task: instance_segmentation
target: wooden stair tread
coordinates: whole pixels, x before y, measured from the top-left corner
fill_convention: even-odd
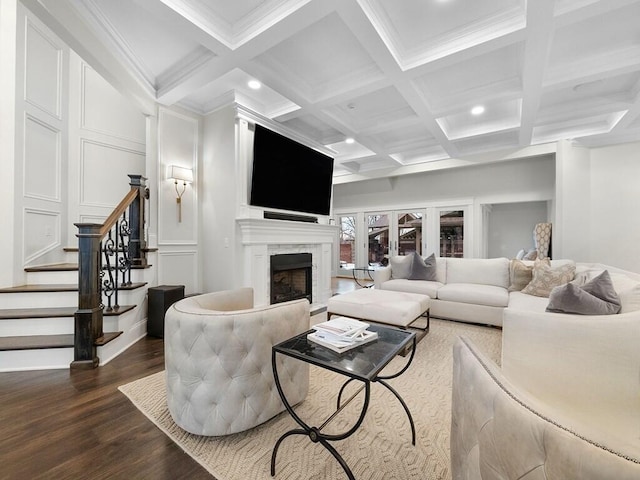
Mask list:
[[[42,318],[74,317],[77,307],[52,307],[50,308],[28,308],[6,309],[0,309],[0,320],[7,319],[19,319]],[[122,314],[135,308],[135,305],[120,305],[118,310],[106,311],[103,312],[103,316],[114,316]]]
[[[34,272],[57,271],[78,271],[78,263],[58,263],[56,264],[51,264],[35,266],[26,267],[23,269],[27,272]]]
[[[78,291],[78,284],[30,284],[26,285],[16,286],[12,287],[0,288],[0,293],[22,293],[45,292],[67,292]],[[147,282],[131,282],[133,284],[124,286],[120,285],[118,290],[133,290],[141,287],[147,284]]]
[[[63,334],[61,335],[45,335],[23,336],[0,337],[0,351],[25,350],[63,348],[74,348],[74,334]],[[105,334],[95,341],[95,345],[100,346],[105,345],[123,333],[121,332],[110,332]]]
[[[118,331],[120,332],[105,332],[102,337],[98,338],[94,342],[96,346],[102,346],[108,343],[116,338],[122,334],[124,332]]]
[[[56,264],[51,264],[32,266],[26,267],[23,269],[27,272],[50,272],[73,271],[78,271],[78,263],[58,263]],[[143,266],[139,265],[132,265],[131,268],[132,270],[145,269],[152,267],[151,263]]]
[[[79,248],[76,246],[72,247],[63,247],[63,251],[66,252],[78,252]],[[146,247],[141,249],[142,251],[151,252],[157,252],[159,248],[155,247]]]

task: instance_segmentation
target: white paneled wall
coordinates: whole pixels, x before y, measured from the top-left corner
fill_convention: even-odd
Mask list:
[[[66,86],[68,77],[68,47],[34,16],[20,6],[18,10],[16,57],[16,68],[15,181],[15,212],[21,212],[15,216],[15,245],[13,261],[17,272],[26,264],[48,263],[62,258],[61,246],[66,240],[65,232],[60,226],[67,221],[66,207],[62,193],[67,186],[68,121],[67,94]],[[20,283],[21,278],[15,278],[13,283]]]
[[[68,200],[70,220],[67,224],[69,242],[75,243],[76,228],[74,222],[101,223],[130,189],[128,174],[146,175],[146,119],[144,115],[79,57],[74,52],[70,52],[70,105],[69,124],[71,141],[69,147],[69,179]]]
[[[146,118],[125,98],[97,74],[36,17],[19,4],[16,25],[16,101],[14,185],[15,193],[14,245],[13,252],[14,284],[20,284],[24,265],[52,263],[65,260],[62,247],[77,244],[75,222],[102,222],[130,189],[128,174],[146,174]]]
[[[174,250],[169,248],[163,249],[158,253],[158,285],[184,285],[186,294],[196,293],[199,292],[199,274],[197,249],[192,249]]]
[[[200,122],[194,116],[171,109],[160,108],[158,118],[158,165],[157,169],[158,215],[158,284],[185,285],[186,294],[200,292],[200,279],[198,245],[198,206],[199,190],[198,160],[200,132]],[[181,200],[181,222],[178,217],[177,195],[174,182],[167,179],[167,168],[171,165],[192,169],[194,182],[186,187]],[[183,187],[181,183],[178,187],[180,192]]]

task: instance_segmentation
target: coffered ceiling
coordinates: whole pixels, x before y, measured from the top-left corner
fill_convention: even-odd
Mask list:
[[[562,138],[589,147],[640,140],[640,0],[158,0],[23,0],[26,5],[47,19],[71,46],[112,83],[133,96],[182,107],[204,115],[233,100],[335,151],[335,174],[337,183],[540,154],[550,151],[552,143]],[[262,87],[255,91],[247,85],[250,79],[260,80]]]

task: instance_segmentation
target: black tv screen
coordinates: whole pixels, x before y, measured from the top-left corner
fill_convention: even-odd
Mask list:
[[[250,204],[256,206],[324,215],[329,215],[332,190],[333,158],[261,126],[255,125],[252,178],[251,179]]]

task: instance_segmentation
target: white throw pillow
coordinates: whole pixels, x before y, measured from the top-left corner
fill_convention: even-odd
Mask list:
[[[411,272],[412,256],[394,256],[390,258],[391,274],[392,272],[391,279],[407,279]]]

